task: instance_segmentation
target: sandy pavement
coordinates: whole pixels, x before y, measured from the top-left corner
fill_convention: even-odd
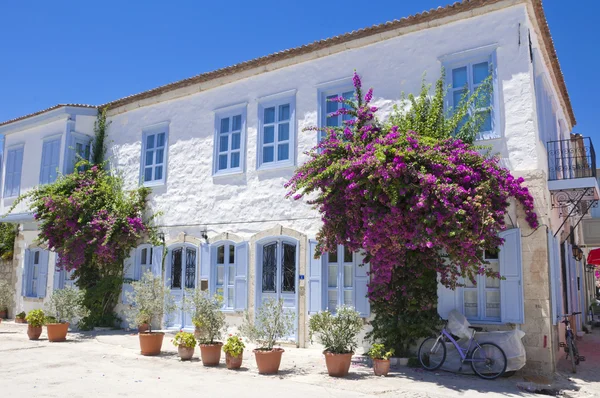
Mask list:
[[[49,343],[44,332],[39,341],[28,341],[25,326],[4,320],[0,325],[0,373],[2,377],[0,397],[166,397],[185,394],[206,397],[248,397],[283,396],[287,398],[304,397],[476,397],[485,395],[489,397],[518,397],[539,396],[523,390],[523,379],[519,375],[487,382],[474,376],[459,376],[445,372],[432,373],[404,367],[393,370],[388,377],[375,377],[367,363],[360,357],[355,357],[349,378],[335,379],[327,376],[323,357],[319,350],[285,347],[280,374],[275,376],[259,376],[251,351],[246,348],[242,370],[228,371],[223,363],[217,368],[205,368],[198,359],[199,353],[197,348],[194,361],[183,362],[178,359],[175,348],[170,341],[172,335],[167,334],[163,343],[163,353],[158,357],[144,357],[140,355],[137,335],[121,331],[69,333],[69,341],[62,343]],[[558,380],[564,388],[581,388],[578,392],[568,391],[568,397],[600,397],[600,354],[595,365],[589,356],[577,378],[570,380],[559,375]],[[600,352],[600,332],[591,337],[597,338],[595,349]]]

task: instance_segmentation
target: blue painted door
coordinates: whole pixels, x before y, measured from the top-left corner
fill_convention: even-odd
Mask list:
[[[169,250],[169,263],[167,269],[167,276],[166,284],[170,287],[172,295],[177,306],[177,310],[168,316],[167,323],[168,329],[178,329],[194,330],[191,314],[186,310],[184,305],[186,293],[186,289],[196,290],[197,279],[198,251],[196,247],[190,246],[179,246]]]

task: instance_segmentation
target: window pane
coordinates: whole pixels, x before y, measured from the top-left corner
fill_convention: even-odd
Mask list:
[[[240,131],[242,126],[241,115],[237,115],[232,118],[232,131]]]
[[[229,118],[225,118],[221,119],[220,133],[225,133],[229,132]]]
[[[146,142],[146,149],[153,149],[154,147],[155,139],[155,135],[147,135]]]
[[[344,304],[348,306],[352,306],[353,304],[353,294],[352,290],[345,290],[344,293]]]
[[[145,248],[141,250],[141,259],[140,264],[142,265],[146,265],[147,263],[147,249]]]
[[[235,168],[240,167],[240,153],[238,152],[233,152],[235,153],[231,153],[231,168]]]
[[[500,290],[494,291],[486,291],[486,317],[491,318],[500,318],[501,314],[500,305]]]
[[[457,88],[464,87],[467,83],[467,67],[465,66],[466,67],[457,68],[452,70],[452,86],[453,88]]]
[[[488,92],[480,92],[478,96],[478,98],[474,105],[477,108],[486,108],[490,106],[491,102],[491,94]]]
[[[155,169],[155,180],[160,180],[162,179],[162,175],[163,167],[161,166],[157,166]]]
[[[153,250],[152,246],[150,249],[150,253],[148,261],[149,264],[152,264]]]
[[[154,151],[146,151],[145,161],[145,165],[148,166],[153,164],[153,157]]]
[[[326,113],[329,114],[334,112],[338,110],[339,103],[330,101],[330,99],[335,98],[338,96],[336,95],[329,95],[331,96],[327,96],[326,105]]]
[[[278,141],[284,141],[289,140],[289,123],[282,123],[278,125]]]
[[[264,123],[266,124],[275,122],[275,108],[273,107],[269,107],[271,108],[266,108],[264,111]]]
[[[218,267],[217,265],[217,278],[216,282],[217,286],[222,286],[224,282],[224,267],[223,265],[219,265]]]
[[[165,133],[159,133],[157,137],[157,147],[164,147],[165,145]]]
[[[229,245],[229,264],[234,264],[235,262],[235,246],[233,245]]]
[[[328,287],[337,287],[338,268],[337,265],[329,265],[328,268]]]
[[[352,287],[353,285],[353,279],[352,270],[353,266],[351,265],[349,266],[344,266],[344,276],[343,274],[344,280],[344,287]]]
[[[295,292],[296,264],[296,245],[284,243],[283,248],[282,277],[282,292]]]
[[[276,255],[277,243],[272,243],[263,247],[262,288],[262,292],[275,292],[275,285],[276,263]]]
[[[39,264],[40,254],[39,250],[38,252],[37,250],[34,255],[34,264]]]
[[[457,91],[453,91],[453,107],[457,107],[462,104],[461,103],[464,92],[464,90],[455,90]]]
[[[353,255],[349,248],[348,249],[345,245],[344,247],[344,262],[347,263],[353,262]]]
[[[195,288],[196,272],[196,249],[186,248],[186,263],[185,284],[186,288],[193,289]]]
[[[464,308],[465,312],[464,315],[468,318],[478,318],[478,312],[477,289],[464,289]]]
[[[279,108],[279,117],[278,121],[282,121],[289,120],[290,118],[290,105],[288,104],[284,104],[286,105],[280,105]]]
[[[470,279],[471,278],[466,277],[464,281],[465,285],[467,288],[471,288],[476,287],[476,284],[472,283]]]
[[[264,163],[273,162],[274,158],[274,147],[272,146],[268,146],[270,147],[264,147],[263,150],[263,161]]]
[[[219,170],[227,169],[227,155],[225,154],[223,155],[219,155]]]
[[[330,312],[334,312],[337,310],[338,296],[337,292],[336,290],[330,291],[332,290],[328,291],[328,308]]]
[[[337,117],[328,117],[326,120],[326,126],[329,127],[337,127],[338,125],[339,117],[335,116]]]
[[[494,278],[486,277],[485,284],[487,288],[499,288],[500,286],[500,279],[496,278]],[[495,272],[499,272],[499,263],[495,262],[489,262],[491,263],[487,266],[490,268]]]
[[[156,156],[155,164],[162,164],[163,162],[164,149],[158,149],[157,148],[155,158]]]
[[[228,266],[228,283],[229,285],[233,285],[234,284],[235,274],[235,270],[233,265],[229,265],[231,266]]]
[[[337,263],[338,259],[337,252],[337,250],[335,250],[328,253],[328,262],[331,263]]]
[[[289,144],[285,143],[287,144],[282,144],[278,145],[278,159],[279,161],[284,160],[288,160],[289,158]]]
[[[182,250],[183,249],[179,248],[172,251],[171,272],[171,288],[176,288],[181,289],[182,263]]]
[[[240,149],[240,147],[241,133],[236,133],[232,134],[231,148],[232,150],[239,149]]]
[[[489,73],[489,69],[488,64],[487,62],[477,64],[473,65],[473,82],[474,84],[478,84],[482,82],[488,77]]]
[[[217,264],[224,264],[225,258],[225,247],[224,245],[217,247]]]
[[[224,291],[223,288],[217,288],[216,290],[216,294],[223,299],[224,295]]]
[[[264,128],[264,134],[263,143],[267,144],[269,143],[273,143],[274,141],[274,126],[268,126]]]
[[[219,141],[219,152],[226,152],[228,149],[228,142],[229,136],[227,135],[221,135]]]
[[[144,181],[148,182],[153,180],[152,177],[152,171],[153,171],[152,167],[148,167],[150,168],[145,168],[144,173]]]
[[[348,92],[346,92],[341,95],[346,99],[352,99],[354,96],[354,92],[352,91]],[[342,115],[342,120],[349,120],[353,118],[353,116],[352,115],[344,114],[346,115]],[[350,106],[346,104],[342,104],[342,107],[347,109],[351,109],[351,107]]]
[[[232,288],[228,288],[228,298],[227,307],[229,308],[233,308],[234,304],[234,288],[230,287]]]
[[[491,111],[486,111],[482,112],[485,116],[485,118],[479,129],[479,132],[483,132],[490,131],[492,130]]]

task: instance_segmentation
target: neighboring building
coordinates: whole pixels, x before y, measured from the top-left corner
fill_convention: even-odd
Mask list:
[[[530,372],[551,373],[560,355],[557,313],[581,308],[570,296],[562,294],[562,282],[575,292],[566,270],[581,266],[571,261],[571,247],[581,242],[581,227],[570,233],[577,221],[559,208],[560,192],[585,191],[585,202],[599,199],[596,178],[568,171],[569,158],[553,152],[552,145],[565,147],[578,141],[570,135],[575,119],[540,0],[472,0],[285,51],[187,79],[108,103],[108,140],[112,166],[124,175],[126,187],[151,186],[150,208],[163,213],[159,221],[168,248],[163,277],[180,303],[187,288],[208,290],[222,295],[229,324],[240,324],[242,309],[252,314],[265,298],[282,297],[288,310],[297,313],[297,327],[292,338],[301,347],[308,345],[308,315],[344,304],[354,305],[366,319],[371,315],[366,297],[368,274],[359,254],[346,251],[343,246],[319,259],[313,258],[320,217],[307,203],[284,198],[284,184],[306,157],[305,152],[317,143],[318,133],[302,131],[309,126],[338,125],[341,120],[325,116],[338,104],[325,102],[330,95],[351,95],[353,68],[359,72],[365,85],[375,87],[375,103],[385,115],[404,92],[418,93],[423,72],[433,81],[445,66],[450,91],[446,105],[450,108],[465,84],[472,90],[491,73],[495,92],[489,108],[477,110],[487,115],[480,134],[481,144],[490,145],[516,177],[524,176],[533,196],[542,227],[534,231],[526,224],[523,212],[513,206],[507,223],[513,227],[502,234],[507,239],[498,256],[488,258],[507,280],[480,280],[478,284],[453,291],[440,288],[439,312],[444,317],[453,307],[465,313],[471,322],[485,325],[489,330],[519,328],[526,332],[527,368]],[[66,144],[70,138],[92,135],[95,108],[63,106],[0,124],[0,134],[6,134],[2,212],[7,211],[13,197],[40,183],[52,181],[55,169],[70,171],[74,143]],[[15,312],[41,305],[41,290],[53,287],[54,256],[31,246],[36,235],[35,225],[23,207],[11,220],[23,224],[14,261],[19,295]],[[160,274],[162,248],[141,245],[125,264],[126,279],[137,279],[146,268]],[[190,316],[182,309],[172,316],[167,326],[176,329],[192,327]]]

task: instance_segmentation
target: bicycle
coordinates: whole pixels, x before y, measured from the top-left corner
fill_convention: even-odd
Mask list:
[[[560,343],[559,345],[564,348],[566,355],[565,360],[571,358],[572,370],[573,373],[576,373],[576,366],[581,362],[585,361],[585,357],[579,355],[577,347],[575,341],[575,337],[571,328],[570,323],[569,316],[573,316],[581,314],[581,312],[573,312],[572,314],[568,314],[558,315],[557,318],[562,318],[564,319],[560,322],[565,324],[566,328],[565,337],[565,343]]]
[[[447,323],[438,337],[430,337],[424,340],[420,346],[418,352],[418,359],[424,369],[432,371],[441,367],[446,359],[447,352],[446,343],[451,342],[458,352],[461,358],[461,365],[458,371],[461,372],[464,362],[470,362],[473,372],[483,379],[492,380],[504,374],[507,367],[507,359],[503,350],[497,345],[493,343],[478,343],[475,338],[475,333],[484,330],[480,327],[468,326],[473,331],[468,344],[467,348],[462,348],[450,333],[446,329]]]

